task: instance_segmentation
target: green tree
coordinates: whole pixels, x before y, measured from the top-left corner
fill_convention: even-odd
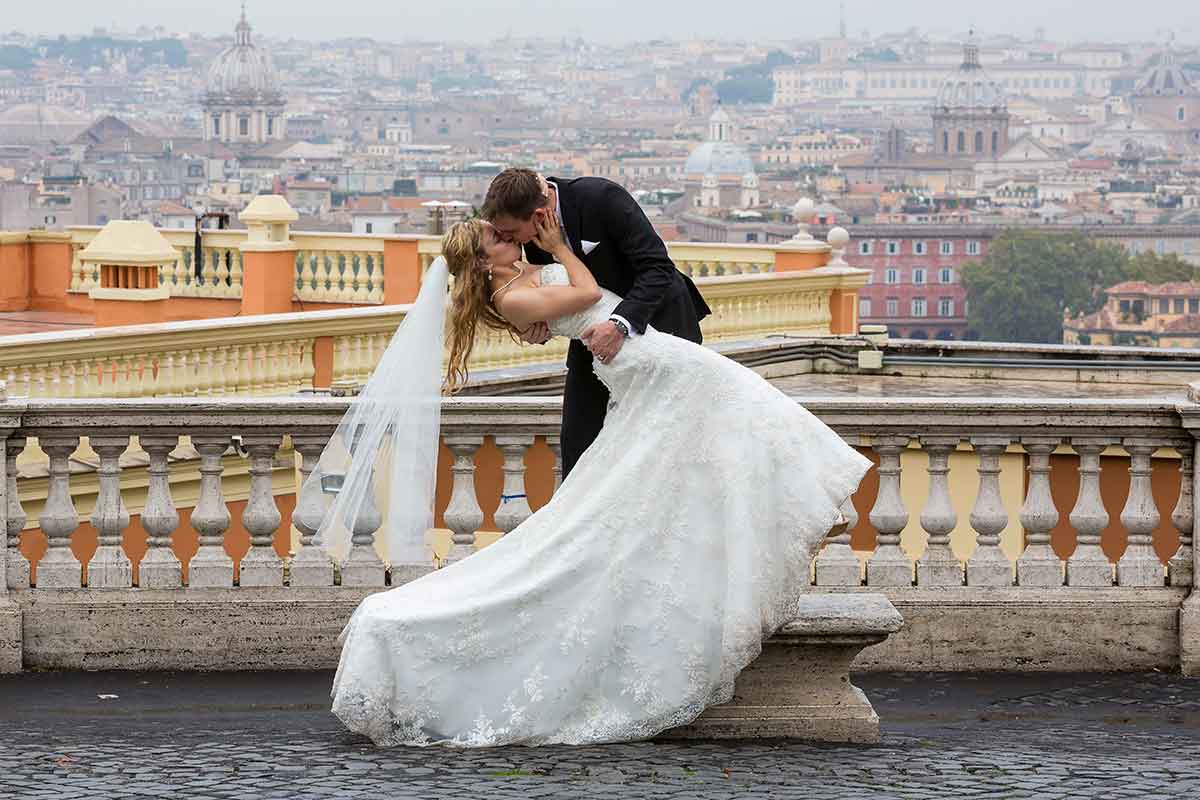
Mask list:
[[[1200,267],[1186,262],[1176,254],[1160,255],[1151,251],[1145,251],[1130,258],[1127,279],[1147,282],[1153,284],[1181,281],[1200,281]]]
[[[1092,313],[1104,303],[1103,289],[1128,278],[1130,258],[1121,247],[1094,242],[1078,232],[1064,234],[1034,230],[1010,229],[994,239],[985,258],[963,266],[963,279],[970,307],[969,327],[980,339],[994,341],[1057,343],[1062,342],[1062,319],[1064,309],[1069,308],[1075,313]]]

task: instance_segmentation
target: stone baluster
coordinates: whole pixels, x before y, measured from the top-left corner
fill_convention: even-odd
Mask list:
[[[301,533],[300,548],[291,559],[290,578],[292,586],[332,586],[334,582],[334,571],[332,559],[324,548],[314,545],[313,540],[320,527],[329,508],[328,495],[315,486],[298,493],[296,509],[293,514],[293,523]],[[311,473],[316,467],[328,440],[327,436],[302,434],[295,434],[291,437],[294,448],[301,454],[300,477],[300,486],[304,487]]]
[[[957,524],[957,515],[952,504],[948,477],[950,456],[956,449],[960,441],[958,437],[931,437],[921,437],[922,448],[926,450],[928,459],[929,490],[927,502],[920,516],[920,522],[928,537],[926,547],[917,562],[917,586],[961,586],[963,582],[963,568],[951,549],[950,537]]]
[[[230,436],[203,434],[192,437],[192,444],[200,455],[200,496],[191,516],[191,525],[198,535],[199,549],[189,563],[188,587],[218,588],[232,587],[234,564],[224,548],[224,535],[229,526],[231,518],[224,499],[221,485],[223,469],[222,458],[230,444]]]
[[[374,304],[383,304],[385,295],[384,292],[384,285],[385,277],[383,261],[385,257],[383,254],[377,254],[372,257],[373,270],[371,274],[371,285],[368,296],[368,301]]]
[[[20,501],[17,480],[17,469],[16,462],[26,443],[25,437],[13,436],[7,440],[5,451],[6,500],[7,512],[6,526],[7,546],[5,551],[6,563],[6,584],[9,589],[25,589],[30,587],[30,564],[19,549],[21,533],[27,520],[27,516]]]
[[[227,390],[226,385],[229,374],[228,363],[230,355],[226,347],[222,346],[215,349],[213,353],[213,382],[211,394],[219,396],[226,394]]]
[[[1021,439],[1029,458],[1028,472],[1029,477],[1026,495],[1020,514],[1020,520],[1027,533],[1027,545],[1017,561],[1017,583],[1021,586],[1054,587],[1063,585],[1062,563],[1051,546],[1051,533],[1059,520],[1059,514],[1054,504],[1050,489],[1050,456],[1061,441],[1057,438],[1029,437]]]
[[[443,564],[448,565],[470,556],[474,551],[476,532],[483,523],[484,517],[476,498],[474,477],[475,471],[474,455],[483,442],[483,436],[472,434],[458,434],[444,436],[445,443],[454,455],[452,491],[451,498],[443,515],[446,525],[452,530],[452,544]]]
[[[559,435],[546,435],[546,442],[554,457],[553,467],[554,481],[554,490],[556,493],[562,482],[562,471],[561,440]]]
[[[260,395],[266,393],[266,388],[268,384],[267,367],[267,356],[265,343],[259,343],[252,346],[253,369],[252,386],[251,393],[255,395]]]
[[[1071,443],[1079,458],[1079,491],[1076,502],[1068,518],[1077,535],[1076,548],[1067,561],[1067,583],[1071,586],[1097,586],[1106,587],[1112,585],[1112,566],[1101,548],[1101,534],[1109,522],[1109,516],[1103,504],[1100,489],[1100,454],[1108,444],[1107,440],[1088,438],[1072,438]]]
[[[387,568],[375,549],[376,534],[384,521],[375,501],[374,472],[372,469],[361,505],[351,527],[351,546],[348,554],[341,566],[341,586],[385,586]],[[393,565],[393,580],[399,582],[399,575],[407,565]]]
[[[127,588],[132,586],[132,564],[122,548],[122,536],[130,521],[130,516],[121,496],[120,487],[121,468],[118,460],[128,447],[129,439],[128,435],[89,436],[90,447],[99,455],[99,489],[95,507],[90,519],[97,532],[98,547],[88,566],[88,588]]]
[[[1192,587],[1194,575],[1193,553],[1194,497],[1193,483],[1194,479],[1194,455],[1189,441],[1178,447],[1181,457],[1180,469],[1181,477],[1181,486],[1178,500],[1171,517],[1172,522],[1180,534],[1180,546],[1168,563],[1169,570],[1170,585],[1177,587]]]
[[[250,494],[242,516],[242,521],[251,538],[251,548],[241,561],[239,583],[242,587],[283,586],[283,562],[274,549],[273,538],[281,523],[281,516],[273,496],[272,479],[275,455],[281,443],[281,435],[251,434],[242,437],[242,446],[249,453]]]
[[[496,435],[495,440],[504,457],[502,498],[494,516],[496,524],[504,534],[509,533],[528,518],[532,512],[528,503],[525,485],[525,454],[534,441],[533,434],[514,434],[510,435]]]
[[[315,369],[313,351],[315,344],[315,340],[309,339],[301,341],[300,350],[299,375],[299,383],[297,388],[308,388],[312,387],[312,383],[315,376]]]
[[[1164,585],[1163,566],[1154,550],[1152,535],[1160,521],[1160,515],[1155,504],[1151,487],[1151,457],[1158,445],[1152,440],[1140,438],[1132,438],[1124,440],[1124,447],[1130,454],[1130,485],[1127,501],[1119,517],[1127,533],[1127,547],[1117,563],[1117,583],[1121,586],[1149,587]]]
[[[70,492],[69,459],[79,444],[78,436],[47,435],[39,438],[39,446],[49,457],[47,498],[39,518],[39,524],[48,541],[48,547],[37,568],[37,588],[80,588],[82,575],[81,565],[70,549],[70,538],[78,526],[79,520]]]
[[[851,547],[851,529],[857,525],[860,516],[849,496],[840,507],[842,518],[829,532],[826,543],[815,559],[815,583],[819,586],[858,586],[861,582],[861,566]]]
[[[1012,565],[999,546],[1000,535],[1007,525],[1008,517],[1001,498],[999,481],[1000,459],[1010,442],[1009,437],[985,437],[971,437],[971,443],[978,455],[979,486],[974,506],[970,514],[970,523],[976,534],[976,547],[967,562],[966,574],[967,586],[1006,587],[1012,585]]]
[[[869,514],[869,519],[878,532],[876,546],[867,563],[867,585],[872,586],[908,586],[912,584],[912,563],[900,546],[900,535],[910,519],[901,495],[901,455],[908,443],[908,436],[882,436],[875,439],[872,445],[881,458],[878,470],[880,483],[876,502]]]
[[[179,515],[172,499],[169,480],[169,454],[176,447],[178,439],[176,435],[151,434],[139,436],[138,443],[149,456],[147,471],[149,476],[147,498],[140,522],[147,533],[147,551],[140,563],[138,584],[142,588],[165,589],[179,588],[182,584],[182,565],[171,547],[171,535],[179,525]]]
[[[229,286],[227,287],[226,296],[233,298],[240,298],[243,293],[243,285],[244,273],[243,256],[240,248],[233,248],[230,250],[232,259]]]

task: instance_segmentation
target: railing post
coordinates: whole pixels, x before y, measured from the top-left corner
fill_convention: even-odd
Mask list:
[[[48,435],[39,438],[39,446],[49,457],[47,498],[39,518],[39,523],[48,540],[48,549],[38,564],[36,583],[39,588],[81,588],[81,565],[70,549],[70,540],[80,521],[70,492],[69,459],[79,445],[79,436]]]
[[[281,516],[273,496],[272,481],[274,458],[281,443],[281,436],[277,434],[254,434],[242,436],[242,445],[249,454],[250,494],[242,516],[243,524],[251,536],[251,547],[240,563],[239,586],[283,586],[283,562],[273,548],[273,537],[281,522]]]
[[[1161,519],[1151,491],[1151,458],[1158,446],[1154,441],[1142,438],[1131,438],[1124,441],[1124,447],[1130,454],[1130,485],[1127,501],[1120,515],[1121,522],[1127,533],[1127,546],[1117,565],[1117,584],[1123,586],[1154,587],[1164,585],[1163,566],[1153,548],[1152,536]]]
[[[422,276],[422,270],[418,250],[418,239],[387,239],[384,243],[383,268],[383,304],[389,305],[414,303],[419,290]]]
[[[329,506],[326,494],[313,488],[309,491],[297,493],[297,505],[293,515],[293,523],[301,533],[301,547],[291,559],[290,576],[292,586],[325,587],[334,585],[334,570],[332,560],[325,548],[313,546],[313,538],[319,529]],[[299,487],[304,487],[310,474],[319,462],[320,457],[329,440],[326,435],[294,434],[291,437],[293,446],[301,455]]]
[[[477,530],[483,522],[484,516],[476,499],[474,478],[475,468],[474,455],[483,442],[483,436],[474,434],[446,435],[443,440],[454,456],[452,495],[443,516],[445,523],[452,531],[452,545],[443,563],[448,565],[473,554]]]
[[[928,455],[929,490],[927,503],[920,516],[921,525],[928,535],[925,551],[917,561],[917,586],[961,586],[963,582],[963,569],[950,547],[950,536],[957,524],[957,515],[952,505],[948,477],[950,456],[959,444],[959,437],[921,437],[921,443]]]
[[[1180,547],[1168,562],[1170,585],[1177,587],[1192,587],[1194,578],[1194,546],[1193,527],[1195,523],[1193,475],[1194,467],[1194,459],[1189,442],[1180,446],[1181,463],[1180,467],[1181,479],[1180,493],[1171,520],[1180,534]]]
[[[296,291],[296,274],[297,246],[289,237],[289,224],[300,217],[281,195],[258,195],[240,214],[238,218],[247,225],[247,238],[240,246],[242,257],[242,290],[241,311],[242,315],[253,315],[291,312],[292,299]]]
[[[1179,619],[1180,653],[1181,672],[1186,676],[1200,676],[1200,595],[1195,588],[1195,576],[1200,575],[1200,547],[1195,546],[1197,527],[1200,523],[1200,517],[1194,506],[1196,499],[1200,497],[1200,469],[1195,468],[1200,462],[1200,381],[1189,386],[1188,402],[1178,408],[1184,426],[1192,436],[1191,449],[1192,454],[1191,493],[1193,507],[1191,516],[1192,530],[1192,571],[1193,581],[1191,591],[1181,606]]]
[[[880,458],[878,470],[880,480],[877,500],[869,515],[869,519],[878,532],[876,546],[867,563],[867,586],[911,586],[913,578],[911,561],[900,545],[900,535],[908,523],[909,515],[903,503],[901,492],[901,455],[908,444],[908,436],[883,436],[873,440],[872,444]]]
[[[223,496],[221,485],[223,469],[221,461],[231,442],[230,435],[206,434],[192,437],[192,442],[200,456],[200,497],[191,515],[191,525],[198,535],[200,547],[189,563],[188,586],[195,588],[227,588],[233,585],[234,563],[224,549],[224,535],[229,526],[231,518]]]
[[[149,462],[147,469],[149,477],[147,499],[141,517],[142,526],[148,533],[147,550],[139,565],[138,585],[142,588],[173,589],[182,586],[182,566],[171,546],[171,535],[179,525],[179,515],[171,496],[168,461],[170,452],[178,445],[177,435],[152,434],[139,436],[138,444],[148,454]]]
[[[1079,458],[1079,490],[1076,503],[1068,518],[1076,532],[1076,548],[1068,559],[1066,569],[1068,586],[1112,587],[1112,566],[1101,548],[1101,534],[1109,522],[1109,516],[1103,504],[1100,492],[1099,457],[1108,444],[1108,440],[1091,437],[1072,437],[1071,444]]]
[[[1008,587],[1012,585],[1012,566],[999,546],[1000,534],[1007,525],[1008,518],[1002,502],[999,483],[1000,461],[1010,442],[1009,436],[991,437],[971,437],[971,442],[978,455],[979,485],[975,504],[970,514],[970,523],[976,534],[976,548],[967,561],[966,576],[968,586]]]
[[[19,423],[19,419],[9,406],[4,381],[0,380],[0,478],[0,674],[21,672],[23,664],[22,609],[8,597],[10,587],[21,588],[28,586],[28,563],[24,564],[24,586],[21,585],[20,565],[25,559],[13,559],[9,547],[10,539],[15,539],[14,531],[18,534],[25,521],[25,516],[16,497],[15,458],[24,445],[24,439],[8,438]],[[10,574],[9,568],[15,568],[18,574]],[[10,517],[16,507],[15,519]]]
[[[1017,584],[1023,586],[1055,587],[1063,584],[1062,564],[1050,545],[1051,532],[1058,522],[1059,515],[1050,492],[1050,456],[1061,440],[1054,438],[1024,437],[1021,443],[1029,455],[1029,477],[1027,493],[1020,514],[1020,521],[1028,533],[1028,542],[1017,562]]]
[[[130,516],[121,496],[119,459],[128,447],[129,439],[128,435],[108,436],[89,436],[89,443],[100,457],[99,472],[99,494],[90,520],[97,533],[99,545],[88,566],[88,588],[127,588],[132,586],[132,566],[122,547],[122,535],[130,520]]]
[[[7,573],[0,582],[0,591],[7,589],[27,589],[30,585],[30,564],[20,550],[20,535],[28,518],[20,502],[17,480],[16,460],[25,447],[26,439],[22,436],[12,436],[5,441],[0,437],[0,446],[4,446],[4,470],[5,480],[2,488],[6,496],[6,531],[6,549],[0,547],[0,552],[4,557],[0,559],[0,572]],[[0,381],[0,400],[3,399],[3,383]]]
[[[851,547],[851,538],[850,531],[858,522],[859,516],[851,498],[847,498],[841,506],[842,521],[834,526],[827,536],[827,542],[815,558],[814,565],[815,584],[819,586],[858,586],[861,582],[861,566]]]
[[[529,517],[532,513],[527,500],[524,457],[528,449],[534,443],[534,436],[530,434],[515,434],[513,435],[496,435],[495,440],[504,457],[503,472],[504,476],[501,502],[494,516],[497,525],[504,534],[508,534]]]

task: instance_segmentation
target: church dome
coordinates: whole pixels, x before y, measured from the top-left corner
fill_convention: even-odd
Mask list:
[[[1136,96],[1161,96],[1165,97],[1194,95],[1196,91],[1182,69],[1175,61],[1174,53],[1168,48],[1162,55],[1157,64],[1151,67],[1138,83],[1134,91]]]
[[[968,41],[964,46],[964,59],[958,70],[944,80],[939,90],[936,103],[937,108],[945,110],[982,111],[1000,110],[1007,107],[1003,91],[998,83],[987,76],[980,63],[978,45],[973,41]]]
[[[278,86],[274,70],[268,52],[254,46],[251,41],[251,28],[244,13],[236,28],[236,43],[222,52],[213,63],[208,71],[207,90],[210,98],[234,102],[251,100],[274,99],[278,94]]]

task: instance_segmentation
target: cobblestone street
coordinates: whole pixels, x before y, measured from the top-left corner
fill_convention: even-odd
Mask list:
[[[1137,798],[1200,798],[1200,682],[1171,675],[1011,675],[877,674],[858,676],[884,721],[884,741],[878,746],[827,746],[780,742],[717,744],[642,743],[583,748],[513,748],[468,752],[439,749],[376,749],[367,741],[344,732],[326,709],[330,673],[184,674],[174,673],[30,674],[0,677],[0,798],[13,798],[379,798],[777,798]]]

